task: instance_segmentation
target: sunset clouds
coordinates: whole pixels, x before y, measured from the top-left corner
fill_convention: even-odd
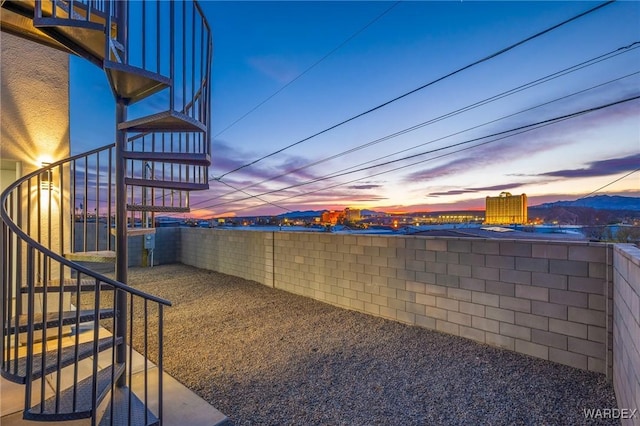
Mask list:
[[[636,100],[594,111],[589,109],[640,95],[640,2],[617,2],[471,67],[475,62],[598,5],[592,2],[401,2],[395,5],[385,2],[201,2],[212,28],[215,43],[212,81],[212,158],[210,190],[190,194],[193,216],[279,214],[286,210],[362,208],[398,210],[427,210],[483,208],[485,198],[505,191],[528,194],[530,204],[581,197],[640,167],[640,101]],[[72,111],[71,146],[75,149],[88,141],[96,146],[114,141],[113,126],[91,127],[75,119]],[[77,87],[85,83],[98,93],[103,89],[96,87],[104,76],[72,61],[72,94],[89,93]],[[640,172],[607,186],[604,192],[640,196]],[[85,96],[76,103],[103,116],[102,122],[113,123],[113,106],[99,103],[104,97]],[[582,110],[581,116],[546,122]]]

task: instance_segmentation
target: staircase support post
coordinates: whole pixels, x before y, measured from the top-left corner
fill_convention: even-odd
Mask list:
[[[128,252],[127,229],[127,212],[126,207],[127,187],[125,183],[127,164],[124,154],[127,142],[127,135],[126,131],[118,129],[118,125],[127,120],[127,104],[125,100],[116,95],[116,130],[115,165],[116,175],[115,179],[116,205],[116,280],[126,284],[128,280]],[[126,344],[128,311],[127,306],[127,294],[123,291],[116,290],[114,301],[117,315],[115,327],[116,338],[122,338],[121,342],[115,349],[115,359],[116,363],[126,364],[127,355]],[[124,2],[112,2],[112,6],[116,8],[117,24],[118,29],[116,38],[119,43],[125,47],[122,59],[126,64],[128,60],[128,5]],[[122,374],[116,382],[116,386],[126,386],[126,374]],[[109,29],[107,29],[107,36],[109,36]]]
[[[123,283],[127,283],[128,254],[127,245],[127,222],[126,199],[127,192],[125,183],[126,167],[126,161],[124,154],[127,140],[125,131],[117,129],[117,124],[126,121],[127,107],[123,99],[116,99],[116,143],[115,156],[116,174],[115,181],[116,203],[116,280]],[[116,298],[115,302],[117,315],[115,334],[117,338],[123,339],[116,349],[116,363],[126,363],[126,341],[127,319],[127,294],[123,291],[116,290]],[[126,385],[126,377],[124,373],[118,380],[116,384],[120,386]]]

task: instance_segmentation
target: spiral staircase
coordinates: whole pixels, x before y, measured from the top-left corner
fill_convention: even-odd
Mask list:
[[[116,102],[116,143],[50,164],[13,182],[1,195],[2,308],[1,373],[4,379],[25,385],[23,419],[37,421],[63,421],[85,419],[93,425],[162,425],[163,310],[170,302],[127,286],[128,238],[152,235],[155,213],[189,212],[189,192],[206,189],[210,159],[210,84],[212,45],[211,30],[197,2],[74,0],[1,1],[1,30],[83,58],[104,70]],[[107,275],[95,266],[105,262],[115,263],[115,275]],[[156,364],[134,361],[134,348]]]

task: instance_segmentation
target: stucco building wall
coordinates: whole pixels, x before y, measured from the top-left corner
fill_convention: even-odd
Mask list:
[[[0,58],[1,94],[1,106],[2,112],[0,116],[1,130],[0,159],[5,160],[18,160],[22,162],[22,173],[26,174],[40,167],[41,160],[56,161],[68,157],[70,152],[69,99],[69,54],[5,33],[0,33],[1,54]],[[11,182],[5,182],[3,173],[3,187]]]
[[[18,178],[41,168],[43,162],[54,162],[70,156],[69,54],[2,32],[0,36],[1,55],[0,60],[1,97],[0,132],[0,191],[4,189]],[[31,229],[39,229],[40,241],[59,252],[63,251],[58,237],[60,209],[64,203],[56,192],[43,191],[38,194],[36,182],[31,184],[31,205],[35,206],[38,196],[41,202],[51,205],[51,214],[39,214],[35,210],[31,212]],[[47,300],[50,312],[58,306],[57,295],[51,295]],[[56,266],[50,268],[51,277],[59,274]],[[22,208],[27,209],[26,195],[23,195]],[[35,309],[43,302],[38,295]],[[27,218],[25,209],[22,216]]]

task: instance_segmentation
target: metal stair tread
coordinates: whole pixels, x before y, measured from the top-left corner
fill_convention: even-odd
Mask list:
[[[46,17],[34,19],[34,27],[60,43],[79,56],[84,58],[101,67],[104,57],[104,43],[105,37],[103,24],[81,20]]]
[[[206,132],[206,125],[181,112],[170,110],[120,123],[117,126],[118,130],[124,130],[130,132]]]
[[[147,409],[142,401],[127,387],[119,387],[114,389],[113,402],[110,400],[105,412],[99,424],[104,426],[112,424],[112,414],[111,410],[113,406],[113,425],[121,425],[137,426],[139,425],[154,426],[159,424],[159,420],[151,411]],[[131,410],[129,410],[129,398],[131,398]],[[145,423],[145,411],[147,415],[147,420]],[[129,418],[129,411],[131,411],[131,418]]]
[[[203,153],[192,153],[182,152],[178,153],[166,152],[154,152],[132,151],[125,151],[123,154],[124,158],[136,160],[153,161],[167,163],[195,165],[208,167],[211,163],[211,158],[209,154]]]
[[[157,229],[153,228],[127,228],[127,236],[138,236],[142,235],[155,234]],[[111,235],[115,235],[117,234],[116,229],[117,228],[111,228],[110,231]]]
[[[47,314],[46,319],[40,314],[34,314],[34,330],[41,330],[44,328],[52,328],[61,325],[68,325],[85,322],[93,321],[95,317],[95,310],[91,310],[71,311],[62,312],[62,317],[60,321],[59,312]],[[27,317],[26,313],[18,316],[18,332],[23,333],[28,331]],[[99,319],[108,319],[114,316],[114,309],[101,309],[99,312]],[[10,321],[10,326],[8,329],[9,334],[15,334],[16,330],[15,325],[16,321],[14,316]]]
[[[107,263],[114,263],[116,259],[116,252],[108,250],[103,250],[101,251],[96,251],[76,252],[68,253],[64,254],[64,257],[72,261],[86,262]]]
[[[40,30],[33,25],[33,17],[34,13],[33,2],[21,1],[11,1],[7,0],[2,3],[2,13],[0,13],[2,31],[10,33],[27,39],[65,52],[69,54],[75,54],[69,48],[55,39]]]
[[[200,183],[177,181],[170,181],[149,179],[129,178],[125,178],[125,184],[135,186],[150,187],[168,189],[189,191],[210,189],[208,183]]]
[[[35,6],[30,2],[25,2],[32,11],[33,26],[77,55],[87,59],[101,68],[104,57],[105,27],[107,21],[105,13],[95,8],[91,8],[90,14],[87,5],[81,2],[41,2],[42,12],[42,17],[35,17]],[[56,8],[56,17],[53,16],[53,8]],[[111,25],[115,30],[115,23]]]
[[[83,12],[86,17],[87,5],[79,1],[72,1],[73,6],[72,13],[72,17],[69,17],[69,1],[58,0],[55,4],[58,8],[56,11],[56,19],[65,20],[72,20],[92,23],[104,26],[106,22],[106,17],[105,13],[95,8],[91,8],[91,15],[92,21],[87,21],[85,17],[78,12]],[[34,17],[36,12],[35,8],[36,0],[8,0],[2,2],[4,8],[6,4],[10,6],[10,10],[19,9],[19,13],[23,14],[32,18]],[[41,9],[42,17],[46,18],[53,17],[53,12],[54,2],[41,2]]]
[[[150,96],[170,86],[171,84],[171,79],[160,74],[154,73],[147,70],[129,65],[108,60],[104,60],[103,67],[105,72],[116,95],[121,98],[126,100],[131,104]]]
[[[60,392],[59,399],[60,405],[57,413],[55,408],[56,402],[55,396],[46,400],[42,403],[24,412],[24,420],[55,421],[72,420],[88,418],[95,414],[92,409],[93,375],[77,383],[76,400],[76,410],[73,409],[74,387],[68,388]],[[115,366],[111,365],[97,372],[96,377],[97,385],[97,400],[95,405],[98,407],[103,399],[107,396],[111,387],[112,371]],[[116,364],[114,374],[114,379],[117,380],[125,370],[125,364]]]
[[[42,293],[46,290],[48,292],[53,293],[61,291],[60,280],[50,280],[46,287],[42,284],[38,284],[33,287],[35,293]],[[67,278],[62,281],[62,292],[77,292],[78,290],[77,279],[73,278]],[[93,291],[95,288],[96,280],[92,278],[84,278],[80,280],[80,291]],[[102,282],[101,291],[113,290],[114,287]],[[20,287],[20,293],[28,293],[29,289],[28,287]]]
[[[37,28],[48,27],[69,27],[80,28],[97,31],[102,31],[104,28],[104,22],[100,23],[96,22],[88,21],[84,19],[76,18],[61,17],[45,16],[47,17],[34,18],[34,24]]]
[[[32,374],[34,379],[39,379],[44,375],[52,373],[58,370],[57,358],[58,350],[54,349],[44,353],[45,363],[46,369],[42,370],[42,354],[34,355],[34,362]],[[2,374],[5,378],[16,383],[25,384],[26,380],[27,357],[23,357],[12,361],[17,364],[8,368],[10,374]],[[60,367],[63,368],[73,364],[76,359],[76,347],[72,345],[61,349],[61,358]],[[94,341],[89,341],[78,345],[77,353],[77,360],[83,360],[93,355],[93,351]],[[111,336],[98,340],[98,352],[101,352],[114,346],[114,339]],[[124,338],[120,337],[115,340],[116,345],[122,342]]]
[[[3,31],[8,31],[20,37],[24,37],[69,53],[84,57],[99,67],[103,67],[106,17],[105,13],[95,8],[91,8],[89,19],[85,18],[87,14],[87,5],[81,2],[41,2],[42,16],[35,18],[35,1],[19,0],[21,1],[3,1],[2,6],[3,11],[2,20]],[[112,31],[116,31],[116,24],[112,22]],[[54,6],[56,10],[56,17],[52,15]],[[71,6],[71,17],[69,12]],[[13,13],[3,13],[9,11]]]

